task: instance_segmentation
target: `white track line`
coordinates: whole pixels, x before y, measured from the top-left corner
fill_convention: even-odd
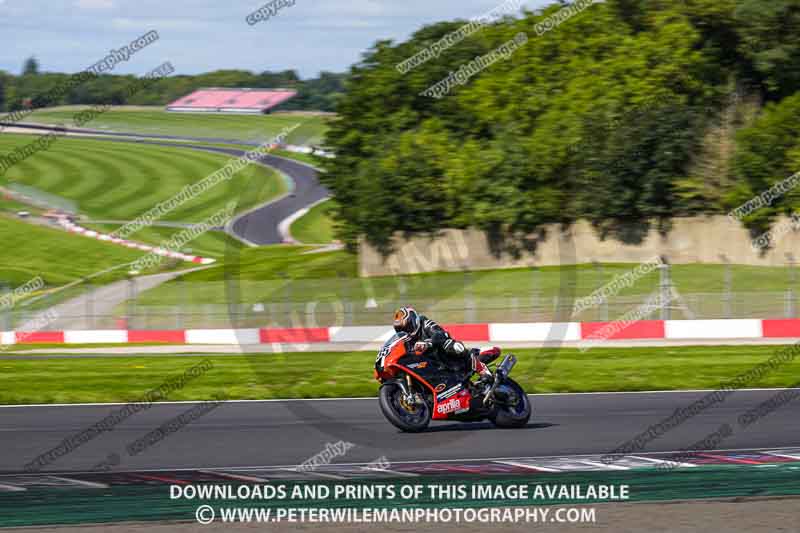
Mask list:
[[[390,474],[399,477],[418,477],[419,475],[415,473],[399,471],[395,471],[390,469],[377,468],[377,467],[362,466],[361,469],[369,472],[384,473]]]
[[[590,466],[597,467],[604,469],[617,470],[628,470],[631,468],[623,466],[611,464],[606,464],[601,462],[597,462],[588,460],[580,460],[579,462]]]
[[[770,453],[770,455],[773,455],[786,458],[789,458],[800,461],[800,455],[793,455],[781,453]]]
[[[325,479],[342,480],[347,480],[347,477],[329,473],[314,470],[310,470],[303,473]],[[295,468],[283,469],[285,470],[289,470],[296,473],[298,472]]]
[[[694,467],[699,466],[695,464],[679,462],[666,460],[657,459],[648,457],[640,456],[623,456],[625,457],[629,457],[637,459],[645,460],[651,462],[659,464],[666,464],[675,465],[681,467]],[[777,455],[776,453],[771,455]]]
[[[554,473],[561,472],[561,470],[553,468],[548,468],[540,466],[524,463],[518,461],[508,460],[502,461],[492,461],[494,462],[511,466],[519,467],[535,471],[553,472]]]
[[[265,478],[253,476],[239,475],[222,472],[219,472],[211,470],[199,470],[198,472],[205,474],[209,474],[224,477],[235,480],[248,482],[255,483],[262,483],[270,481]]]
[[[103,483],[99,483],[81,480],[64,477],[57,476],[53,475],[48,475],[48,477],[62,481],[68,482],[74,484],[79,484],[85,486],[89,488],[109,488],[109,485]],[[71,475],[70,473],[66,475]]]
[[[554,458],[571,458],[594,457],[602,456],[604,452],[599,452],[588,454],[554,455],[518,457],[474,458],[446,459],[414,460],[397,460],[398,464],[459,463],[489,462],[504,463],[512,461],[535,460]],[[289,470],[294,471],[298,465],[261,465],[259,466],[229,466],[211,467],[207,466],[187,468],[144,468],[137,470],[114,470],[113,474],[126,473],[151,472],[184,472],[205,470],[215,472],[221,471],[236,472],[246,472],[252,470]],[[778,448],[772,447],[764,447],[760,448],[747,448],[715,449],[714,453],[727,452],[763,452],[770,455],[780,455],[776,452],[783,450],[796,450],[797,447]],[[654,455],[664,455],[686,453],[685,449],[668,451],[650,452]],[[96,471],[75,471],[73,472],[56,472],[63,475],[96,474]],[[365,466],[371,463],[333,463],[337,466]],[[17,477],[19,473],[0,474],[0,479],[10,476]],[[43,471],[40,475],[53,475]],[[675,461],[665,461],[671,463]]]

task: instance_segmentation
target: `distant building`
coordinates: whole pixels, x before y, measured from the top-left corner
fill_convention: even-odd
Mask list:
[[[286,89],[259,89],[237,88],[209,88],[197,90],[167,105],[166,110],[176,112],[206,112],[263,114],[269,113],[272,109],[295,96],[297,91]]]

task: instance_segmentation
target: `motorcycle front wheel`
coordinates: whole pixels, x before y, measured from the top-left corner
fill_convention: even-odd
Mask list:
[[[529,421],[532,411],[530,399],[520,385],[510,378],[506,378],[497,388],[495,392],[495,404],[488,417],[491,422],[496,426],[502,428],[517,428],[524,427]]]
[[[381,410],[388,421],[396,427],[405,432],[420,432],[427,428],[431,419],[431,411],[429,405],[423,401],[422,404],[415,404],[411,405],[404,400],[402,391],[398,385],[393,383],[388,383],[381,386],[379,394],[379,403]]]

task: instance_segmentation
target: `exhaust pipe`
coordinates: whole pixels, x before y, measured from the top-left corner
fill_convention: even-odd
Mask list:
[[[508,375],[515,365],[517,361],[516,357],[512,354],[508,354],[498,366],[495,372],[495,377],[494,382],[490,388],[486,393],[483,400],[484,404],[485,404],[493,400],[494,392],[497,387]]]
[[[508,376],[515,365],[517,361],[516,357],[512,354],[507,354],[504,358],[502,362],[497,366],[496,374],[501,376],[504,378]]]

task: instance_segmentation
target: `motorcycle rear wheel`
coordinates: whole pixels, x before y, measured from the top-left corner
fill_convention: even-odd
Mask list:
[[[530,400],[525,392],[520,385],[510,378],[506,378],[504,382],[498,387],[501,393],[503,388],[514,395],[517,401],[513,406],[499,402],[493,407],[488,416],[489,420],[496,426],[500,428],[518,428],[526,426],[532,413],[532,408]]]
[[[406,408],[401,401],[403,393],[399,386],[393,383],[388,383],[381,386],[379,393],[379,404],[382,412],[389,422],[399,429],[405,432],[420,432],[426,429],[430,422],[431,418],[431,410],[427,403],[423,401],[421,405],[415,405],[417,411],[411,411]]]

